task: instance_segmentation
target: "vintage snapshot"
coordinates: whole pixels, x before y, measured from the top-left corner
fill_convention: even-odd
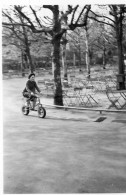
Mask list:
[[[2,81],[3,151],[2,157],[3,161],[3,171],[2,194],[59,194],[120,193],[126,193],[126,3],[117,4],[111,3],[101,4],[97,2],[93,4],[83,1],[79,2],[55,3],[55,1],[48,4],[44,1],[35,2],[31,4],[26,2],[12,4],[11,3],[2,5]]]

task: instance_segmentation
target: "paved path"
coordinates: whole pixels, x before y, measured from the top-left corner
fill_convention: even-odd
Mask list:
[[[28,194],[35,193],[113,193],[117,193],[126,192],[126,118],[125,114],[104,114],[101,116],[107,118],[101,122],[94,122],[100,117],[99,113],[89,112],[80,113],[55,109],[47,109],[47,116],[44,120],[37,117],[37,113],[31,112],[29,116],[22,116],[21,109],[22,102],[20,96],[21,86],[20,84],[18,89],[15,88],[15,82],[6,81],[4,84],[3,102],[4,101],[3,123],[4,162],[4,193]]]

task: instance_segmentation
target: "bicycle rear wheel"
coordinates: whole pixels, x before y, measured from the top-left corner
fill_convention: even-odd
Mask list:
[[[29,113],[29,108],[25,106],[22,106],[22,112],[24,115],[28,115]]]

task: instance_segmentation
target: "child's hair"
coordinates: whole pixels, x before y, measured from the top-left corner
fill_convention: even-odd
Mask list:
[[[28,78],[29,80],[31,76],[35,76],[34,72],[33,74],[32,72],[31,74],[29,74]]]

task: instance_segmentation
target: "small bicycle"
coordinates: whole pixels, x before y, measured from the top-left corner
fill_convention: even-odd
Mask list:
[[[37,97],[36,102],[35,109],[33,110],[31,101],[33,100],[29,98],[26,99],[25,97],[26,101],[25,103],[22,107],[22,112],[24,115],[28,115],[30,111],[37,111],[38,112],[38,116],[41,118],[45,118],[46,114],[46,110],[45,109],[42,105],[40,101],[40,96],[39,98],[38,94],[35,94],[36,99]],[[28,103],[29,106],[25,105],[27,104],[27,101],[29,101],[29,105]]]

